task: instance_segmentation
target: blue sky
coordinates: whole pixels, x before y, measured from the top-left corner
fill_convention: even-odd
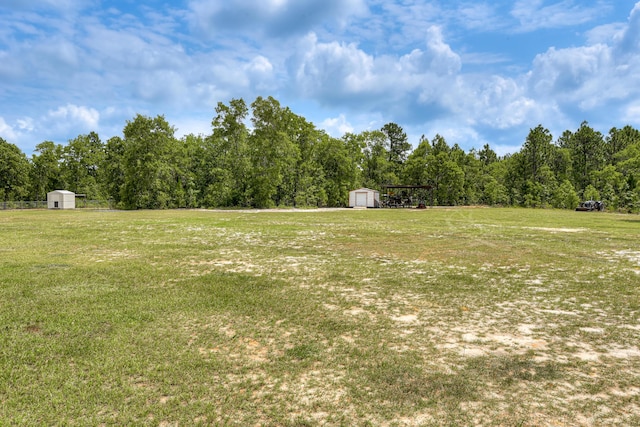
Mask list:
[[[272,96],[332,135],[376,129],[391,121],[402,125],[415,147],[422,134],[431,140],[437,133],[467,150],[489,144],[500,154],[517,151],[531,129],[541,123],[557,138],[564,129],[576,130],[584,119],[605,135],[611,127],[640,126],[640,2],[620,0],[433,1],[425,0],[116,0],[0,0],[0,137],[19,146],[29,156],[37,144],[48,139],[63,144],[81,134],[96,131],[104,141],[121,133],[126,123],[138,113],[150,116],[163,114],[180,136],[190,133],[209,135],[216,102],[242,97],[250,104],[257,96]]]

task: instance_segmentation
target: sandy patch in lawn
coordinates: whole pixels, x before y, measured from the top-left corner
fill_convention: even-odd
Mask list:
[[[351,307],[343,312],[345,315],[350,316],[356,317],[367,314],[367,312],[363,309],[359,307]]]
[[[262,274],[296,287],[298,291],[306,293],[328,317],[349,322],[355,329],[327,340],[327,347],[339,352],[362,344],[364,340],[379,339],[381,348],[401,355],[424,355],[425,367],[449,373],[474,362],[475,357],[500,360],[521,356],[532,363],[533,370],[556,365],[563,381],[549,380],[550,393],[523,392],[523,398],[531,397],[532,401],[528,407],[549,405],[547,398],[561,400],[581,394],[593,399],[578,382],[591,380],[589,369],[594,368],[595,379],[604,367],[615,366],[624,378],[639,375],[640,350],[634,341],[625,342],[623,338],[640,329],[640,325],[630,319],[626,325],[612,318],[608,302],[560,296],[557,291],[566,285],[549,271],[539,272],[534,265],[497,265],[486,263],[476,268],[448,263],[403,261],[383,255],[362,255],[363,271],[372,266],[371,273],[361,277],[348,266],[334,262],[334,253],[326,252],[309,254],[279,251],[277,245],[271,254],[239,250],[227,253],[210,252],[210,259],[191,259],[185,266],[195,274],[205,274],[209,271],[241,272],[256,275]],[[340,362],[332,359],[332,351],[326,351],[321,362],[313,362],[308,371],[277,378],[261,377],[265,384],[257,398],[266,399],[274,393],[287,396],[293,419],[308,420],[315,424],[331,424],[331,407],[349,412],[343,401],[348,395]],[[224,358],[236,364],[262,370],[277,357],[284,356],[296,343],[294,337],[285,336],[285,330],[274,328],[263,334],[243,331],[243,326],[217,325],[222,340],[205,345],[194,339],[194,349],[205,358]],[[438,289],[441,274],[451,280],[457,272],[482,284],[483,280],[499,292],[510,290],[510,279],[521,285],[522,297],[505,294],[505,298],[484,298],[481,292],[457,295]],[[640,272],[640,251],[622,250],[599,254],[614,262],[629,262]],[[433,420],[419,415],[407,415],[398,425],[419,425]],[[578,233],[585,229],[546,228],[538,227],[530,229],[553,233]],[[393,287],[384,281],[398,279],[390,273],[397,269],[408,282]],[[501,391],[490,384],[486,391],[487,399],[502,400]],[[617,393],[639,393],[622,386]],[[301,230],[296,239],[313,238]],[[606,389],[600,393],[607,398],[615,399]],[[494,279],[494,274],[503,272],[502,276]],[[577,420],[574,415],[566,419]]]
[[[622,250],[605,252],[603,251],[597,252],[597,254],[608,260],[613,263],[619,263],[620,261],[624,261],[630,263],[634,267],[628,268],[636,274],[640,274],[640,251],[633,250],[627,249],[629,250]]]
[[[602,334],[605,332],[603,328],[595,327],[582,327],[578,329],[584,332],[598,334]]]
[[[497,355],[514,354],[524,354],[530,351],[535,351],[539,356],[540,360],[546,359],[545,353],[549,350],[548,341],[542,338],[519,334],[499,333],[488,333],[483,330],[466,327],[465,328],[457,327],[458,334],[445,334],[445,342],[437,343],[435,347],[444,350],[452,351],[461,356],[470,357],[475,357],[493,354]]]
[[[630,271],[636,274],[636,275],[640,275],[640,251],[627,249],[628,250],[622,250],[606,252],[602,251],[597,254],[601,256],[611,262],[614,263],[620,264],[620,262],[629,263],[632,265],[625,269]],[[624,268],[626,267],[617,267],[618,268]]]
[[[639,358],[640,356],[640,349],[637,347],[631,347],[613,346],[613,348],[606,353],[604,353],[604,356],[618,358],[622,359]]]
[[[418,321],[418,316],[415,314],[405,314],[407,315],[393,316],[391,318],[392,320],[399,323],[414,323]]]
[[[587,231],[587,229],[583,228],[568,228],[538,227],[522,227],[520,228],[531,230],[542,231],[546,231],[552,233],[578,233]]]
[[[302,282],[304,277],[310,277],[328,262],[318,257],[304,256],[274,256],[262,259],[254,257],[241,251],[237,251],[230,253],[219,253],[214,257],[204,259],[200,257],[193,257],[181,263],[191,276],[202,276],[217,271],[233,273],[244,273],[259,276],[267,275],[271,276],[284,275],[284,279],[298,282]]]
[[[125,249],[119,251],[97,250],[93,252],[90,261],[97,263],[110,262],[121,259],[128,259],[133,258],[137,256],[134,252],[130,250]]]
[[[255,273],[256,277],[261,275],[262,267],[253,263],[239,259],[211,259],[207,260],[197,259],[192,259],[183,263],[185,270],[192,277],[207,275],[215,271],[220,271],[238,273]]]

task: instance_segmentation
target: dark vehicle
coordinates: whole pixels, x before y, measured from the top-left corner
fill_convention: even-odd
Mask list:
[[[604,209],[604,204],[600,201],[596,201],[590,200],[580,203],[580,204],[576,209],[576,211],[603,211]]]
[[[413,203],[411,197],[403,197],[399,195],[383,195],[383,199],[382,204],[383,207],[398,208],[412,207]]]

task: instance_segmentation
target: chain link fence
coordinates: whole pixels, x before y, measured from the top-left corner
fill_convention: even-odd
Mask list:
[[[47,209],[47,201],[0,201],[0,210],[25,209]],[[104,200],[96,200],[76,199],[76,209],[113,209],[114,205],[112,201]]]

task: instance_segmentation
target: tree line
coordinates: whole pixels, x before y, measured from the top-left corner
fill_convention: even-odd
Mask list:
[[[348,203],[348,191],[361,187],[383,190],[385,186],[398,184],[431,186],[428,203],[436,205],[490,205],[536,207],[575,208],[581,199],[602,200],[609,209],[638,212],[640,208],[640,131],[628,125],[621,129],[612,128],[605,137],[584,121],[576,131],[566,131],[556,139],[542,125],[530,130],[519,152],[500,157],[488,146],[466,152],[456,144],[451,145],[439,134],[429,140],[423,135],[414,150],[401,126],[390,122],[378,130],[346,134],[340,138],[332,137],[273,98],[258,97],[250,106],[241,98],[217,105],[210,135],[189,135],[176,139],[175,130],[163,116],[150,117],[139,115],[126,123],[122,137],[116,136],[103,142],[95,132],[80,136],[63,145],[48,141],[38,144],[30,159],[15,145],[0,138],[0,196],[2,201],[45,200],[48,191],[66,189],[95,200],[110,200],[117,208],[138,209],[250,207],[259,208],[275,207],[344,206]]]

